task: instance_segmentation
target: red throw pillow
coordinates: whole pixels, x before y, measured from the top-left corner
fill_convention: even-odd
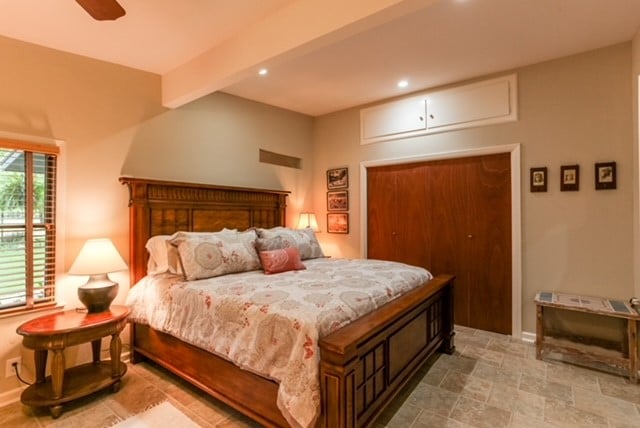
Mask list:
[[[260,251],[259,255],[263,268],[265,274],[270,274],[284,272],[294,270],[302,270],[307,268],[305,266],[301,261],[298,249],[294,247],[290,247],[288,248],[265,251]]]

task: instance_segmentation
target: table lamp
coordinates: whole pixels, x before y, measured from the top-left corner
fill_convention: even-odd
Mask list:
[[[300,229],[307,228],[311,228],[315,232],[319,232],[319,229],[315,214],[311,212],[301,212],[299,218],[297,228]]]
[[[89,275],[89,280],[78,288],[78,297],[90,313],[107,311],[118,292],[118,284],[110,280],[108,273],[128,269],[126,264],[110,239],[105,238],[87,240],[81,249],[70,269],[68,274],[77,275]]]

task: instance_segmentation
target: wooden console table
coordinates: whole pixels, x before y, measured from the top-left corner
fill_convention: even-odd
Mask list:
[[[635,383],[638,379],[638,359],[637,322],[640,318],[640,314],[626,302],[598,297],[584,296],[553,292],[542,291],[537,294],[534,300],[536,304],[537,317],[536,328],[536,358],[540,359],[552,352],[560,353],[568,356],[577,363],[588,365],[592,363],[599,363],[623,372]],[[626,330],[623,341],[619,343],[592,340],[568,334],[562,334],[559,338],[557,332],[546,332],[544,322],[545,308],[549,308],[593,314],[598,316],[618,318],[625,320]]]
[[[120,380],[127,370],[126,364],[120,361],[121,353],[121,342],[119,335],[127,322],[127,317],[130,312],[129,307],[112,305],[109,310],[98,313],[90,313],[73,310],[46,315],[27,322],[18,327],[17,333],[23,336],[23,344],[26,348],[34,350],[36,377],[35,383],[23,391],[21,398],[23,404],[31,406],[48,406],[54,419],[61,415],[63,404],[105,388],[111,387],[115,393],[119,388]],[[81,343],[91,342],[93,362],[65,369],[64,348]],[[100,361],[101,338],[111,335],[110,350],[111,361]],[[52,351],[51,375],[45,378],[45,373],[48,351]]]

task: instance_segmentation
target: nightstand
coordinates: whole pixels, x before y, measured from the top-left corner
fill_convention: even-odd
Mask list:
[[[59,417],[62,412],[62,405],[70,401],[109,387],[115,392],[119,390],[120,380],[127,370],[126,364],[120,361],[121,347],[120,333],[126,324],[130,309],[125,306],[112,305],[108,311],[97,313],[88,313],[84,311],[70,310],[40,317],[27,322],[18,327],[17,333],[23,336],[23,344],[26,348],[34,350],[36,377],[35,383],[23,391],[20,398],[23,404],[36,407],[49,406],[53,418]],[[92,362],[71,368],[65,369],[64,348],[78,344],[91,342],[92,350]],[[111,361],[100,361],[101,338],[111,335],[110,350]],[[52,351],[51,375],[45,378],[45,373],[48,351]]]

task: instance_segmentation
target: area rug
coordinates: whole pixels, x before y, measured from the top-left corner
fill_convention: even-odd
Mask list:
[[[170,403],[165,401],[143,412],[133,416],[115,425],[114,428],[154,428],[161,427],[184,428],[199,428],[199,426]]]

